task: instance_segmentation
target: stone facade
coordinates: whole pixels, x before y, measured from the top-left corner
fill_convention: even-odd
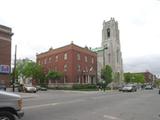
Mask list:
[[[114,82],[116,83],[120,83],[123,79],[123,65],[121,49],[120,41],[119,36],[118,22],[113,19],[115,18],[111,18],[110,20],[106,22],[106,21],[103,22],[102,37],[102,42],[101,47],[94,49],[94,51],[96,51],[98,55],[97,62],[98,60],[98,75],[100,79],[100,74],[101,70],[105,65],[109,65],[111,66],[114,73]]]
[[[11,37],[13,34],[11,28],[1,25],[0,26],[0,84],[4,84],[9,85],[9,75],[11,63]]]

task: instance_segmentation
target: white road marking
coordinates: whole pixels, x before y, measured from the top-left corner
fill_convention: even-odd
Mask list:
[[[54,106],[59,104],[61,103],[52,103],[48,104],[44,104],[40,105],[26,106],[22,108],[24,109],[30,109],[43,107],[50,106]]]
[[[105,118],[112,120],[122,120],[122,119],[112,116],[108,115],[104,115],[104,119]]]
[[[26,109],[33,109],[38,108],[51,106],[55,106],[59,104],[67,104],[81,102],[86,100],[83,99],[79,99],[75,100],[69,101],[57,103],[51,103],[38,105],[29,106],[25,106],[23,107],[24,111]]]

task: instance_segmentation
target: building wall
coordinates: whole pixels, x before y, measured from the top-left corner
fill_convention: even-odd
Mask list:
[[[147,72],[142,73],[144,74],[144,78],[146,83],[150,83],[153,84],[154,83],[156,79],[155,75],[147,71]]]
[[[9,28],[5,26],[0,25],[0,65],[11,66],[11,36],[13,35],[12,32],[11,28]],[[0,83],[4,84],[9,85],[9,75],[8,73],[4,73],[0,72]]]
[[[86,48],[82,48],[72,43],[71,44],[57,49],[50,49],[49,51],[37,55],[37,63],[41,64],[46,74],[51,70],[56,71],[58,71],[64,74],[64,78],[63,78],[57,82],[59,83],[62,84],[77,84],[94,83],[96,82],[97,68],[97,58],[96,53],[95,53],[90,50]],[[77,60],[77,54],[79,54],[80,58],[80,60]],[[85,61],[85,57],[87,56],[88,61],[86,63]],[[64,56],[66,54],[67,54],[67,58],[65,61]],[[66,71],[65,72],[64,66],[67,65]],[[93,80],[91,81],[92,78],[94,77],[94,82]],[[58,56],[58,58],[55,57]],[[77,67],[80,66],[79,68]],[[94,64],[93,62],[94,60]]]

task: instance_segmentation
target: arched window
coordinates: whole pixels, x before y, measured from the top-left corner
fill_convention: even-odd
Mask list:
[[[107,31],[107,37],[110,38],[110,28],[108,28]]]

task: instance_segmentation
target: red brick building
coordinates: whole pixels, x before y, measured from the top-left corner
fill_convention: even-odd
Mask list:
[[[4,84],[8,85],[9,83],[9,77],[11,62],[11,38],[13,34],[11,28],[1,25],[0,26],[0,84]]]
[[[144,72],[143,73],[146,84],[147,83],[153,84],[157,78],[156,77],[156,76],[148,71]]]
[[[63,73],[63,77],[64,76],[61,80],[58,80],[58,84],[61,85],[66,85],[71,86],[74,84],[92,84],[96,83],[97,71],[97,54],[94,52],[93,52],[87,48],[82,48],[72,43],[70,44],[60,48],[54,49],[50,49],[49,51],[37,55],[37,63],[43,66],[44,72],[47,74],[49,70],[57,71]],[[54,82],[53,84],[50,80],[49,85],[50,85],[54,86]]]

